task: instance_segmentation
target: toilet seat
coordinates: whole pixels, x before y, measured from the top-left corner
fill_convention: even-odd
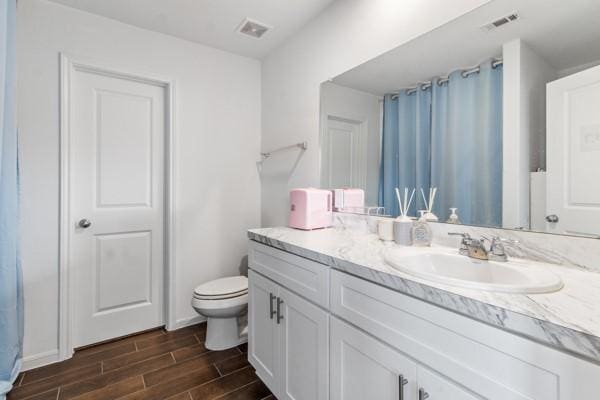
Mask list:
[[[244,295],[227,298],[219,299],[212,299],[208,300],[204,299],[200,299],[195,297],[191,301],[193,308],[197,309],[214,310],[222,310],[234,307],[245,305],[248,303],[248,295],[246,292]]]
[[[248,279],[244,276],[234,276],[232,277],[222,278],[205,283],[195,288],[193,296],[194,299],[210,301],[213,300],[222,300],[235,298],[247,295],[248,291]]]

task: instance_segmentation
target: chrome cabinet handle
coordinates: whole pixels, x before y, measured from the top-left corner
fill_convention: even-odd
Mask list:
[[[272,320],[275,314],[275,312],[273,302],[276,298],[276,296],[271,293],[269,293],[270,298],[269,302],[269,307],[270,319]]]
[[[419,395],[418,399],[420,400],[424,400],[429,398],[429,394],[422,388],[420,388],[419,391]]]
[[[403,375],[399,375],[399,400],[404,400],[404,387],[408,382],[408,381]]]
[[[281,303],[282,305],[284,301],[280,298],[278,296],[277,301],[276,313],[277,315],[277,324],[281,324],[280,323],[282,319],[283,321],[284,317],[281,313]]]
[[[85,228],[83,229],[89,228],[92,224],[92,222],[90,220],[86,219],[82,219],[78,222],[78,226],[81,228]]]

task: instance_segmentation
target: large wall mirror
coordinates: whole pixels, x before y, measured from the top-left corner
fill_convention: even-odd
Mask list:
[[[494,0],[445,25],[323,83],[321,89],[321,186],[325,188],[355,187],[365,189],[366,206],[384,206],[386,214],[396,216],[399,212],[394,188],[438,189],[432,210],[442,223],[446,221],[454,207],[462,224],[542,231],[560,234],[600,237],[600,0]],[[425,206],[419,193],[407,213],[414,216]]]

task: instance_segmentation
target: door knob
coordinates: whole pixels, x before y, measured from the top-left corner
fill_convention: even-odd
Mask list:
[[[558,215],[554,214],[552,214],[545,217],[545,219],[550,223],[555,223],[559,222],[559,219]]]
[[[90,220],[86,219],[82,219],[78,222],[78,226],[85,229],[85,228],[89,228],[92,224],[92,222]]]

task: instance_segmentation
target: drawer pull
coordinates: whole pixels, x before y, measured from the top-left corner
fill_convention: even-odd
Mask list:
[[[275,312],[273,302],[276,298],[272,293],[269,293],[270,299],[269,309],[270,315],[270,319],[273,319],[274,315],[275,317]]]
[[[281,313],[281,308],[280,310],[281,303],[282,305],[284,301],[280,298],[278,296],[277,301],[276,313],[277,315],[277,324],[280,324],[281,320],[285,319],[284,318],[284,317]]]
[[[408,381],[403,375],[399,375],[399,400],[404,400],[404,387],[408,382]]]
[[[418,399],[421,400],[425,400],[429,398],[429,394],[422,388],[420,388],[419,391],[419,395]]]

